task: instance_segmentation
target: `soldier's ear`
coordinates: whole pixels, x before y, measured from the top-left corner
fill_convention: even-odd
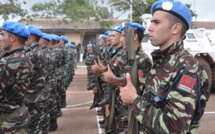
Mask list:
[[[182,24],[181,23],[177,23],[173,25],[171,29],[173,34],[180,34],[180,32],[182,28]]]
[[[17,38],[16,35],[12,34],[10,36],[11,41],[14,42],[18,39]]]
[[[138,34],[136,33],[134,33],[134,41],[138,40]]]

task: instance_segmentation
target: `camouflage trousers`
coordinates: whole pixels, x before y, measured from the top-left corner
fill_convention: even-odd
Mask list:
[[[26,106],[24,105],[22,106],[11,113],[0,114],[0,134],[27,134],[25,129],[30,119],[28,110]]]
[[[2,132],[0,129],[0,134],[28,134],[25,129],[26,128],[22,128],[16,131],[17,132],[12,132],[8,133]]]
[[[58,94],[55,88],[53,88],[53,91],[52,89],[51,94],[49,100],[49,104],[48,108],[51,110],[49,110],[50,118],[50,127],[54,126],[52,125],[57,125],[57,100]]]
[[[28,134],[46,134],[46,130],[49,128],[45,129],[43,128],[48,125],[46,125],[47,123],[47,119],[49,116],[47,112],[48,108],[47,108],[45,103],[47,103],[47,101],[45,102],[46,101],[38,103],[33,103],[27,104],[27,105],[29,109],[30,117],[31,119],[27,127],[27,130]]]
[[[122,132],[126,132],[128,128],[128,118],[127,120],[128,112],[128,106],[122,102],[122,101],[119,95],[119,91],[117,89],[116,94],[115,110],[115,122],[116,130],[118,133]]]

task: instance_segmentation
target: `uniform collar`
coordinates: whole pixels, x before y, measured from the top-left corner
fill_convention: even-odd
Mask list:
[[[33,48],[39,46],[39,45],[38,41],[37,43],[31,44],[30,48]]]
[[[48,48],[47,47],[47,46],[43,46],[42,49]]]
[[[184,49],[183,44],[183,40],[181,40],[179,41],[174,43],[170,46],[164,50],[161,51],[160,49],[158,50],[156,50],[151,53],[153,60],[157,60],[157,59],[166,57],[171,55],[180,50]]]
[[[9,52],[7,52],[1,57],[5,57],[13,54],[20,51],[24,50],[24,47],[21,47],[17,48]]]

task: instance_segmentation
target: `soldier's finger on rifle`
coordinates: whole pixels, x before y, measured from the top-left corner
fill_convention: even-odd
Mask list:
[[[98,69],[98,65],[94,59],[94,65],[91,66],[91,70],[93,73],[97,73],[96,72]]]
[[[126,77],[127,85],[124,87],[120,88],[120,96],[122,100],[125,104],[132,104],[133,102],[137,97],[138,96],[137,93],[136,89],[132,83],[130,74],[128,73],[126,73]]]
[[[110,105],[108,104],[106,105],[105,106],[105,113],[106,117],[109,117],[110,113]]]

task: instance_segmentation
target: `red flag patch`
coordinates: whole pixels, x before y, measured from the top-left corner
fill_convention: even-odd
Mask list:
[[[120,63],[118,62],[120,61],[116,60],[115,59],[114,66],[116,66]]]
[[[194,86],[196,81],[197,80],[187,75],[183,74],[183,75],[179,83],[178,88],[182,90],[190,93]]]
[[[142,71],[138,71],[138,75],[139,79],[141,79],[143,75],[143,72]]]

